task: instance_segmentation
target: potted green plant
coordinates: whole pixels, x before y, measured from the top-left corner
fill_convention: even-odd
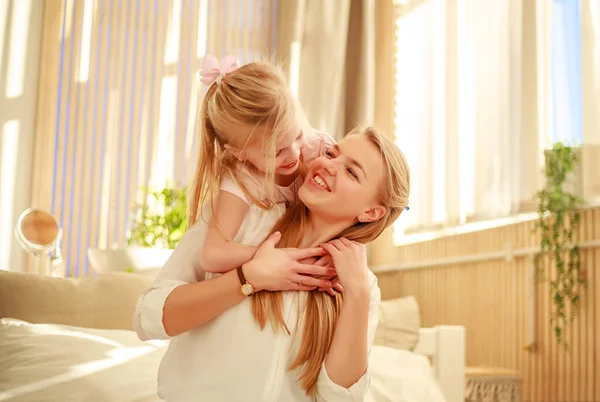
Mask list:
[[[551,321],[557,343],[567,346],[564,341],[565,328],[577,315],[580,305],[580,295],[584,284],[584,280],[581,270],[580,250],[577,244],[577,233],[581,220],[580,208],[584,202],[573,190],[573,174],[577,170],[580,159],[580,149],[556,143],[553,148],[545,152],[545,185],[536,195],[538,206],[538,218],[533,231],[540,234],[540,250],[534,257],[537,281],[548,281],[551,301]]]
[[[87,253],[92,268],[98,273],[127,272],[153,275],[164,265],[186,230],[186,208],[187,188],[169,185],[164,188],[158,189],[144,189],[144,203],[135,206],[130,222],[127,240],[127,247],[110,249],[90,248]]]
[[[161,189],[144,189],[145,203],[136,206],[128,236],[128,246],[154,247],[174,249],[186,230],[187,188],[183,187],[168,186]]]

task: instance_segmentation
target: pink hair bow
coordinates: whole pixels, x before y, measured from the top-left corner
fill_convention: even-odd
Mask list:
[[[226,76],[240,67],[240,63],[237,57],[231,55],[224,57],[221,61],[221,65],[219,65],[217,58],[211,55],[205,55],[202,68],[199,74],[201,82],[207,86],[212,85],[215,81],[219,83],[222,77]]]

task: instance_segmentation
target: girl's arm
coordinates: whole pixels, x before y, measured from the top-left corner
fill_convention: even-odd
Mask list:
[[[134,327],[140,340],[165,339],[199,327],[244,300],[239,279],[236,272],[230,272],[208,280],[202,280],[203,274],[198,268],[197,253],[202,245],[199,240],[203,233],[202,225],[195,225],[183,237],[170,258],[157,276],[151,288],[145,291],[139,299],[134,316]],[[329,286],[328,280],[307,276],[302,281],[298,281],[298,275],[326,276],[332,273],[332,268],[302,264],[297,261],[322,254],[322,248],[295,250],[275,249],[280,236],[274,233],[261,245],[254,259],[242,267],[247,280],[257,290],[312,290],[316,287]]]
[[[217,198],[214,213],[209,222],[205,240],[202,250],[200,263],[205,272],[218,273],[223,273],[234,269],[251,260],[258,247],[244,246],[228,240],[234,238],[242,224],[249,207],[246,201],[240,198],[239,196],[228,191],[221,190]]]

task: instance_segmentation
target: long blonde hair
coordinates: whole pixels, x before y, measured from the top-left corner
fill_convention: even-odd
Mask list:
[[[382,133],[371,126],[364,129],[355,129],[348,135],[363,134],[379,149],[384,163],[384,174],[380,191],[380,203],[387,208],[385,215],[377,221],[365,223],[359,222],[339,233],[336,237],[342,237],[361,243],[368,243],[375,239],[398,218],[407,205],[410,189],[410,174],[407,162],[401,151]],[[334,298],[323,292],[316,290],[309,292],[304,309],[302,337],[299,352],[289,370],[299,369],[299,385],[310,395],[314,394],[317,379],[323,362],[331,344],[342,303],[342,294],[338,293]],[[272,232],[280,231],[282,236],[277,247],[298,247],[301,243],[305,229],[309,224],[309,211],[300,201],[294,206],[289,208],[273,227]],[[275,331],[283,330],[290,334],[282,314],[283,301],[281,292],[260,292],[253,296],[253,315],[263,330],[269,320]]]
[[[199,131],[199,154],[194,178],[188,197],[188,228],[194,224],[197,218],[199,206],[204,205],[209,199],[213,208],[220,183],[225,174],[231,175],[251,200],[262,208],[267,209],[273,207],[268,199],[260,200],[250,193],[238,177],[238,170],[240,162],[224,145],[228,145],[241,152],[246,146],[258,144],[265,150],[266,160],[265,183],[272,184],[271,194],[274,190],[274,180],[276,143],[281,134],[290,129],[297,120],[297,102],[289,87],[282,69],[273,63],[265,62],[251,62],[232,72],[210,86],[198,111]],[[231,132],[227,128],[232,125],[245,125],[253,128],[248,136]],[[265,135],[258,135],[259,127]]]

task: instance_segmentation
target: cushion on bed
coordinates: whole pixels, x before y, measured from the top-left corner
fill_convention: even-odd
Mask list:
[[[0,394],[0,400],[20,401],[50,401],[141,402],[158,401],[156,380],[157,370],[167,345],[164,341],[141,342],[133,331],[121,330],[103,330],[47,324],[33,324],[18,320],[4,318],[0,320]]]
[[[397,349],[412,350],[416,347],[419,339],[419,330],[421,325],[419,307],[415,298],[411,296],[382,301],[379,307],[379,322],[375,336],[374,345],[386,346]]]
[[[150,287],[153,278],[147,276],[127,273],[103,274],[96,276],[77,278],[57,278],[32,274],[0,271],[0,318],[15,318],[34,323],[50,323],[102,329],[133,329],[132,319],[137,300],[144,289]]]

